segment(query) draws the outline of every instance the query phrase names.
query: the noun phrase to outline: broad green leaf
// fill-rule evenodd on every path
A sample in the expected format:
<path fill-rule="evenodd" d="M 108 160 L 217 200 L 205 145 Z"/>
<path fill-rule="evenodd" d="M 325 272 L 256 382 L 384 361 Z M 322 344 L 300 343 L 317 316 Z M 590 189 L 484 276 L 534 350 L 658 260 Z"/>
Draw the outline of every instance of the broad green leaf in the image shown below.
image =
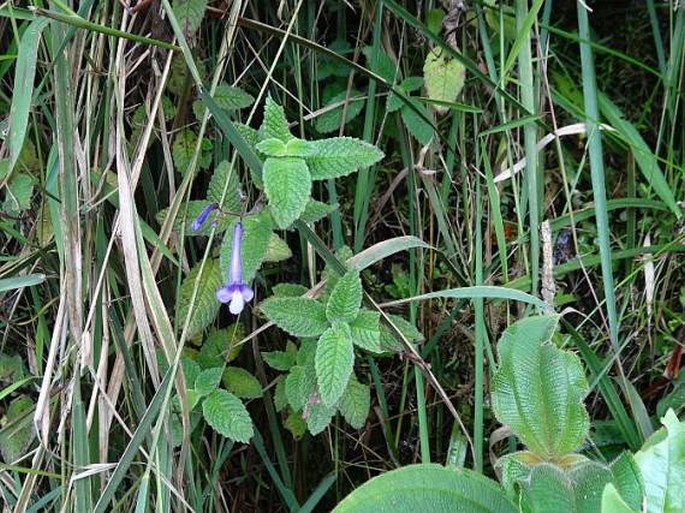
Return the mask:
<path fill-rule="evenodd" d="M 312 435 L 316 435 L 320 433 L 329 425 L 332 418 L 336 411 L 335 407 L 329 407 L 319 401 L 313 404 L 307 409 L 303 415 L 307 423 L 307 427 Z"/>
<path fill-rule="evenodd" d="M 0 293 L 27 287 L 38 285 L 46 281 L 47 277 L 41 273 L 35 273 L 22 276 L 17 276 L 9 278 L 0 278 Z"/>
<path fill-rule="evenodd" d="M 636 461 L 632 454 L 628 452 L 622 452 L 610 465 L 610 469 L 613 475 L 613 482 L 625 502 L 632 508 L 637 509 L 641 509 L 644 493 L 644 481 Z"/>
<path fill-rule="evenodd" d="M 315 356 L 317 348 L 317 340 L 310 338 L 306 339 L 303 339 L 297 353 L 297 364 L 306 368 L 314 368 Z"/>
<path fill-rule="evenodd" d="M 225 83 L 221 83 L 217 85 L 213 98 L 219 107 L 231 111 L 248 107 L 254 103 L 254 98 L 249 94 L 240 88 L 231 86 Z M 197 119 L 200 120 L 204 113 L 205 105 L 200 99 L 193 103 L 193 111 Z"/>
<path fill-rule="evenodd" d="M 265 101 L 264 118 L 259 131 L 261 139 L 275 138 L 280 140 L 286 142 L 294 138 L 290 132 L 283 108 L 279 105 L 269 96 Z"/>
<path fill-rule="evenodd" d="M 228 161 L 224 160 L 217 165 L 210 181 L 207 192 L 207 202 L 217 203 L 222 210 L 238 215 L 241 210 L 241 205 L 239 193 L 240 183 L 237 169 L 232 167 Z M 223 203 L 221 200 L 224 193 L 224 189 L 226 189 L 226 194 Z"/>
<path fill-rule="evenodd" d="M 15 171 L 5 188 L 5 200 L 3 204 L 2 210 L 11 215 L 19 213 L 30 208 L 33 191 L 34 181 L 33 177 L 23 172 Z"/>
<path fill-rule="evenodd" d="M 24 455 L 35 437 L 34 427 L 32 421 L 33 417 L 30 413 L 34 406 L 33 400 L 28 395 L 21 395 L 10 403 L 6 411 L 6 423 L 0 432 L 0 453 L 3 459 L 6 464 L 11 464 Z"/>
<path fill-rule="evenodd" d="M 267 211 L 262 211 L 257 214 L 243 218 L 242 259 L 243 280 L 247 283 L 251 282 L 265 259 L 273 228 L 271 217 Z M 233 232 L 235 224 L 233 223 L 225 236 L 220 249 L 220 263 L 222 276 L 225 283 L 229 281 L 230 275 L 230 265 L 232 256 Z"/>
<path fill-rule="evenodd" d="M 640 510 L 635 510 L 629 507 L 618 492 L 614 484 L 608 483 L 605 488 L 602 495 L 601 508 L 601 513 L 640 513 Z"/>
<path fill-rule="evenodd" d="M 315 379 L 308 373 L 306 368 L 298 365 L 292 367 L 285 381 L 285 392 L 288 402 L 293 409 L 297 411 L 302 410 L 308 402 L 315 385 Z"/>
<path fill-rule="evenodd" d="M 350 378 L 344 393 L 340 399 L 339 408 L 340 412 L 351 427 L 355 429 L 360 429 L 365 425 L 368 415 L 370 407 L 370 392 L 369 387 L 358 382 L 354 374 Z"/>
<path fill-rule="evenodd" d="M 408 466 L 377 476 L 352 492 L 334 509 L 333 513 L 485 513 L 517 513 L 517 508 L 509 500 L 496 482 L 482 475 L 467 469 L 457 469 L 434 464 L 421 464 Z"/>
<path fill-rule="evenodd" d="M 613 477 L 609 468 L 601 463 L 589 460 L 586 460 L 570 468 L 567 472 L 571 480 L 574 494 L 575 510 L 582 513 L 593 513 L 599 511 L 601 508 L 602 493 L 606 485 L 611 482 Z"/>
<path fill-rule="evenodd" d="M 589 417 L 583 403 L 588 387 L 580 361 L 575 354 L 557 348 L 549 342 L 558 322 L 558 316 L 535 316 L 520 320 L 506 330 L 498 345 L 499 367 L 493 379 L 492 394 L 492 404 L 495 415 L 500 422 L 509 426 L 512 430 L 530 450 L 545 459 L 550 460 L 575 450 L 583 443 L 589 428 Z"/>
<path fill-rule="evenodd" d="M 281 371 L 289 371 L 296 363 L 297 352 L 289 351 L 272 351 L 270 352 L 262 352 L 261 355 L 265 362 L 273 369 Z"/>
<path fill-rule="evenodd" d="M 345 90 L 331 98 L 324 107 L 325 111 L 316 118 L 314 125 L 316 129 L 319 133 L 329 133 L 334 131 L 338 131 L 343 123 L 343 111 L 345 115 L 345 124 L 349 123 L 360 114 L 365 104 L 364 97 L 360 92 L 352 89 L 349 93 Z"/>
<path fill-rule="evenodd" d="M 219 268 L 219 262 L 215 259 L 209 259 L 205 263 L 203 271 L 200 277 L 195 302 L 195 306 L 189 319 L 188 332 L 188 337 L 191 338 L 205 329 L 214 321 L 219 310 L 220 304 L 216 299 L 216 291 L 222 284 L 221 274 Z M 198 263 L 190 272 L 188 276 L 182 281 L 178 302 L 178 309 L 176 313 L 176 319 L 179 329 L 183 328 L 191 302 L 192 293 L 202 264 Z"/>
<path fill-rule="evenodd" d="M 248 443 L 250 439 L 254 434 L 252 421 L 247 410 L 238 397 L 222 389 L 217 389 L 204 399 L 203 404 L 203 417 L 210 426 L 221 435 L 238 442 Z"/>
<path fill-rule="evenodd" d="M 185 36 L 189 39 L 194 39 L 195 35 L 198 31 L 204 17 L 207 4 L 207 0 L 174 0 L 172 4 L 172 9 Z"/>
<path fill-rule="evenodd" d="M 301 220 L 307 223 L 313 223 L 325 217 L 339 207 L 337 205 L 329 205 L 329 204 L 310 199 L 305 208 L 305 209 L 300 217 Z"/>
<path fill-rule="evenodd" d="M 311 175 L 305 161 L 299 158 L 288 157 L 278 158 L 270 157 L 264 162 L 263 171 L 264 190 L 269 202 L 269 207 L 278 226 L 283 229 L 288 228 L 303 212 L 310 198 L 312 183 Z"/>
<path fill-rule="evenodd" d="M 426 120 L 430 119 L 428 112 L 423 104 L 412 98 L 408 98 L 411 105 L 405 105 L 401 108 L 400 113 L 402 119 L 408 131 L 420 144 L 424 145 L 428 144 L 433 136 L 433 127 L 431 123 Z"/>
<path fill-rule="evenodd" d="M 256 149 L 260 152 L 267 156 L 272 157 L 281 157 L 286 156 L 286 146 L 284 142 L 280 139 L 272 137 L 261 141 L 256 145 Z"/>
<path fill-rule="evenodd" d="M 308 292 L 308 288 L 304 286 L 299 284 L 285 283 L 280 283 L 275 285 L 272 289 L 274 296 L 283 297 L 298 297 Z"/>
<path fill-rule="evenodd" d="M 395 82 L 396 77 L 401 73 L 398 66 L 388 54 L 380 48 L 376 51 L 370 46 L 363 48 L 362 52 L 366 58 L 367 62 L 366 64 L 367 68 L 380 76 L 387 82 L 391 84 Z"/>
<path fill-rule="evenodd" d="M 321 335 L 328 327 L 325 308 L 318 300 L 299 297 L 272 297 L 261 303 L 260 308 L 266 317 L 273 322 L 280 328 L 294 336 L 303 337 L 315 337 Z"/>
<path fill-rule="evenodd" d="M 194 360 L 185 355 L 181 359 L 181 364 L 187 387 L 192 389 L 195 385 L 196 380 L 202 371 L 198 363 Z M 165 371 L 168 369 L 168 364 L 164 355 L 161 351 L 158 354 L 158 361 L 162 361 L 165 363 L 159 367 Z"/>
<path fill-rule="evenodd" d="M 415 344 L 425 340 L 423 334 L 411 323 L 400 316 L 393 315 L 388 316 L 397 329 L 401 332 L 410 343 Z M 394 336 L 388 327 L 381 323 L 380 328 L 380 346 L 381 352 L 400 352 L 405 349 L 400 342 Z"/>
<path fill-rule="evenodd" d="M 292 252 L 286 242 L 276 234 L 272 233 L 268 241 L 267 250 L 264 256 L 264 262 L 279 262 L 287 259 L 292 256 Z"/>
<path fill-rule="evenodd" d="M 425 24 L 428 30 L 436 34 L 440 33 L 442 27 L 442 23 L 445 16 L 445 12 L 439 8 L 429 9 L 426 13 L 426 19 Z"/>
<path fill-rule="evenodd" d="M 249 399 L 259 398 L 263 396 L 263 390 L 261 384 L 258 379 L 245 369 L 238 367 L 228 366 L 224 372 L 222 381 L 227 390 L 240 398 Z"/>
<path fill-rule="evenodd" d="M 244 124 L 235 122 L 234 127 L 238 133 L 242 136 L 245 141 L 252 149 L 256 151 L 256 146 L 261 139 L 260 135 L 258 131 Z"/>
<path fill-rule="evenodd" d="M 336 322 L 322 334 L 318 341 L 315 358 L 315 365 L 318 387 L 321 401 L 327 406 L 334 406 L 343 394 L 352 373 L 354 362 L 354 352 L 350 329 L 346 323 Z"/>
<path fill-rule="evenodd" d="M 232 361 L 237 357 L 244 346 L 238 343 L 245 337 L 245 332 L 242 324 L 234 324 L 226 328 L 218 330 L 211 330 L 205 341 L 203 342 L 197 357 L 197 361 L 201 368 L 204 369 L 221 366 Z"/>
<path fill-rule="evenodd" d="M 174 138 L 171 149 L 173 163 L 181 174 L 185 175 L 189 169 L 195 150 L 197 143 L 197 136 L 191 129 L 185 129 L 178 132 Z M 208 168 L 211 162 L 211 150 L 213 145 L 210 139 L 203 139 L 201 143 L 201 150 L 198 159 L 198 164 L 200 168 Z"/>
<path fill-rule="evenodd" d="M 673 513 L 685 511 L 685 494 L 683 494 L 683 483 L 685 483 L 685 423 L 678 420 L 673 410 L 668 410 L 661 422 L 666 427 L 660 429 L 646 441 L 641 450 L 635 454 L 635 458 L 644 480 L 644 484 L 647 501 L 646 513 Z"/>
<path fill-rule="evenodd" d="M 350 323 L 350 327 L 353 343 L 357 346 L 370 352 L 378 354 L 384 352 L 380 342 L 380 313 L 366 310 L 361 310 L 355 319 Z"/>
<path fill-rule="evenodd" d="M 292 434 L 295 439 L 300 439 L 306 433 L 307 425 L 301 414 L 298 412 L 291 411 L 286 419 L 283 424 L 286 429 Z"/>
<path fill-rule="evenodd" d="M 412 77 L 414 76 L 405 78 L 397 87 L 407 96 L 408 96 L 410 92 L 420 89 L 422 86 L 424 81 L 422 77 Z M 405 104 L 403 99 L 399 95 L 394 92 L 390 92 L 387 99 L 386 108 L 388 112 L 394 112 L 400 109 Z"/>
<path fill-rule="evenodd" d="M 308 141 L 308 154 L 306 162 L 313 180 L 320 180 L 345 176 L 361 168 L 369 167 L 384 158 L 384 153 L 375 146 L 358 139 L 347 137 L 335 137 L 314 141 Z"/>
<path fill-rule="evenodd" d="M 572 482 L 562 469 L 550 464 L 543 463 L 533 468 L 527 480 L 521 482 L 520 512 L 525 513 L 546 513 L 555 511 L 571 513 L 577 513 Z"/>
<path fill-rule="evenodd" d="M 194 390 L 201 396 L 205 396 L 216 390 L 221 380 L 223 371 L 223 367 L 216 367 L 201 371 L 194 381 Z"/>
<path fill-rule="evenodd" d="M 21 380 L 26 374 L 25 367 L 21 355 L 9 355 L 1 351 L 0 352 L 0 380 L 10 382 L 15 382 Z"/>
<path fill-rule="evenodd" d="M 454 102 L 463 89 L 465 77 L 465 67 L 461 62 L 446 55 L 442 48 L 436 47 L 428 53 L 425 60 L 423 70 L 427 94 L 430 99 L 442 102 Z M 445 112 L 448 110 L 445 106 L 433 105 L 438 112 Z"/>
<path fill-rule="evenodd" d="M 340 322 L 349 323 L 357 318 L 361 306 L 362 294 L 362 286 L 360 277 L 358 271 L 348 271 L 335 285 L 330 294 L 326 307 L 326 316 L 330 322 Z"/>
<path fill-rule="evenodd" d="M 288 405 L 288 399 L 286 393 L 286 376 L 279 376 L 277 379 L 274 393 L 273 398 L 274 406 L 277 412 L 283 411 Z"/>

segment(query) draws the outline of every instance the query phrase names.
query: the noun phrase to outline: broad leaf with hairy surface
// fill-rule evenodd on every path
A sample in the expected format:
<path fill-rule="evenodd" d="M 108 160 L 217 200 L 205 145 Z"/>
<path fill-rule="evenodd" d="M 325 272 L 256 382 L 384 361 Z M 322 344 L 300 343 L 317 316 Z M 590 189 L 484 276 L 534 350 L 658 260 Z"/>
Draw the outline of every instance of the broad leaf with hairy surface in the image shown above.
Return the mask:
<path fill-rule="evenodd" d="M 583 442 L 589 430 L 589 417 L 583 403 L 588 387 L 580 361 L 575 354 L 559 349 L 549 342 L 558 322 L 558 316 L 535 316 L 518 321 L 506 330 L 498 345 L 499 367 L 493 379 L 492 402 L 495 415 L 500 422 L 509 426 L 512 430 L 530 450 L 547 461 L 576 450 Z"/>
<path fill-rule="evenodd" d="M 194 389 L 199 396 L 205 396 L 216 390 L 222 378 L 223 367 L 214 367 L 216 368 L 207 369 L 200 372 L 197 376 L 194 383 Z"/>
<path fill-rule="evenodd" d="M 236 214 L 240 212 L 241 205 L 239 194 L 240 183 L 237 168 L 231 168 L 230 162 L 224 160 L 217 165 L 210 181 L 207 192 L 207 202 L 217 203 L 222 210 Z M 224 189 L 227 190 L 222 202 L 222 197 L 224 193 Z"/>
<path fill-rule="evenodd" d="M 261 384 L 257 378 L 245 369 L 238 367 L 228 366 L 224 372 L 222 381 L 227 390 L 240 398 L 249 399 L 253 399 L 262 397 L 263 391 Z"/>
<path fill-rule="evenodd" d="M 362 295 L 362 286 L 360 277 L 358 271 L 349 271 L 341 278 L 340 278 L 333 288 L 328 299 L 326 307 L 326 314 L 329 321 L 333 322 L 337 321 L 349 323 L 356 319 L 361 305 Z"/>
<path fill-rule="evenodd" d="M 380 313 L 366 310 L 362 310 L 350 324 L 353 343 L 357 346 L 370 352 L 378 354 L 384 352 L 380 342 Z"/>
<path fill-rule="evenodd" d="M 348 324 L 337 322 L 322 334 L 318 341 L 315 358 L 315 365 L 318 387 L 321 401 L 327 406 L 334 406 L 343 394 L 350 378 L 354 364 L 354 352 L 350 329 Z"/>
<path fill-rule="evenodd" d="M 358 139 L 347 137 L 336 137 L 307 142 L 308 152 L 306 162 L 313 180 L 320 180 L 345 176 L 360 168 L 368 167 L 383 159 L 384 153 L 375 146 Z"/>
<path fill-rule="evenodd" d="M 279 158 L 271 157 L 264 162 L 263 173 L 264 190 L 269 203 L 269 207 L 278 226 L 283 229 L 288 228 L 303 212 L 310 198 L 312 185 L 312 179 L 308 168 L 304 160 L 300 158 L 286 157 Z"/>
<path fill-rule="evenodd" d="M 423 68 L 426 89 L 429 99 L 445 102 L 454 102 L 463 89 L 465 77 L 465 68 L 463 64 L 457 60 L 447 56 L 445 51 L 437 47 L 428 53 Z M 440 112 L 445 112 L 448 110 L 445 106 L 434 105 L 435 109 Z"/>
<path fill-rule="evenodd" d="M 239 398 L 223 389 L 217 389 L 204 399 L 202 406 L 204 418 L 211 427 L 220 434 L 235 441 L 247 443 L 254 434 L 252 421 L 247 410 Z"/>
<path fill-rule="evenodd" d="M 341 413 L 350 426 L 356 429 L 360 429 L 365 425 L 368 415 L 370 407 L 370 392 L 369 387 L 358 382 L 353 374 L 349 380 L 347 386 L 338 406 Z"/>
<path fill-rule="evenodd" d="M 213 322 L 219 310 L 220 305 L 216 300 L 215 293 L 222 283 L 218 259 L 206 260 L 199 282 L 195 302 L 195 306 L 189 320 L 187 335 L 191 338 L 201 332 Z M 193 291 L 202 263 L 198 263 L 190 272 L 181 285 L 176 316 L 179 329 L 183 328 L 191 301 Z"/>
<path fill-rule="evenodd" d="M 321 335 L 329 326 L 324 305 L 317 300 L 299 297 L 272 297 L 261 303 L 260 308 L 266 317 L 273 322 L 280 328 L 294 336 L 303 337 L 315 337 Z"/>
<path fill-rule="evenodd" d="M 294 138 L 289 129 L 287 120 L 285 116 L 283 108 L 274 101 L 271 97 L 267 97 L 265 104 L 263 121 L 259 131 L 260 138 L 263 139 L 275 138 L 280 140 L 286 142 Z"/>

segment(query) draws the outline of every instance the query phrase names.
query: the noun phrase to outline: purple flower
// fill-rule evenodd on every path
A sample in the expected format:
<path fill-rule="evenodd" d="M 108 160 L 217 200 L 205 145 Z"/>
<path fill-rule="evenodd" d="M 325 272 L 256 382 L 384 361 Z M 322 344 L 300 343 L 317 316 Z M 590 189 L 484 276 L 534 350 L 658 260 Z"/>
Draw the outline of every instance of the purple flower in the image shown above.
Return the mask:
<path fill-rule="evenodd" d="M 242 241 L 243 229 L 242 225 L 239 221 L 235 226 L 234 230 L 229 278 L 229 282 L 216 291 L 216 298 L 222 303 L 229 303 L 229 308 L 230 312 L 236 315 L 242 311 L 246 303 L 250 301 L 254 296 L 253 290 L 243 281 L 242 272 Z"/>
<path fill-rule="evenodd" d="M 204 207 L 203 209 L 191 225 L 191 229 L 194 231 L 199 231 L 211 212 L 218 208 L 218 203 L 211 203 Z"/>

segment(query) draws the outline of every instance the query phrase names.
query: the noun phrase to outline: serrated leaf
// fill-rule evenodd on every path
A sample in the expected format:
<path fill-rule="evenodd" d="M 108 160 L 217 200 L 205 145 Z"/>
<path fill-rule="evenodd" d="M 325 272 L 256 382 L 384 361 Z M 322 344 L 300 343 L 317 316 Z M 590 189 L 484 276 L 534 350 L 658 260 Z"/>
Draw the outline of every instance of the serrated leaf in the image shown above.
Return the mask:
<path fill-rule="evenodd" d="M 291 432 L 291 433 L 295 439 L 300 439 L 305 433 L 307 428 L 307 424 L 300 413 L 293 411 L 292 410 L 286 419 L 283 424 L 286 429 Z"/>
<path fill-rule="evenodd" d="M 297 411 L 303 409 L 315 387 L 315 381 L 305 367 L 297 365 L 292 367 L 285 381 L 285 392 L 288 402 L 293 409 Z"/>
<path fill-rule="evenodd" d="M 400 316 L 392 314 L 388 316 L 397 329 L 401 332 L 410 343 L 415 344 L 425 340 L 423 334 L 411 323 Z M 388 327 L 381 323 L 380 328 L 380 344 L 382 352 L 400 352 L 405 349 L 400 342 L 394 336 Z"/>
<path fill-rule="evenodd" d="M 308 288 L 304 286 L 299 284 L 285 283 L 280 283 L 275 285 L 272 289 L 274 296 L 283 297 L 299 297 L 308 292 Z"/>
<path fill-rule="evenodd" d="M 380 313 L 366 310 L 362 310 L 350 324 L 350 327 L 353 343 L 359 347 L 370 352 L 378 354 L 384 352 L 380 342 Z"/>
<path fill-rule="evenodd" d="M 280 140 L 286 142 L 294 138 L 289 129 L 287 120 L 285 116 L 283 108 L 279 105 L 269 96 L 265 101 L 264 116 L 263 122 L 259 130 L 261 139 L 275 138 Z"/>
<path fill-rule="evenodd" d="M 320 302 L 312 299 L 297 297 L 272 297 L 261 303 L 260 308 L 266 317 L 273 322 L 280 328 L 294 336 L 303 337 L 315 337 L 321 335 L 328 327 L 325 308 Z"/>
<path fill-rule="evenodd" d="M 282 229 L 287 228 L 302 214 L 311 195 L 312 181 L 308 167 L 303 159 L 289 157 L 277 158 L 271 157 L 266 159 L 263 168 L 263 174 L 264 190 L 269 202 L 269 207 L 276 223 Z"/>
<path fill-rule="evenodd" d="M 173 0 L 172 9 L 186 38 L 193 40 L 201 24 L 204 17 L 207 4 L 207 0 Z"/>
<path fill-rule="evenodd" d="M 33 409 L 34 405 L 33 401 L 28 395 L 21 395 L 12 401 L 6 411 L 6 419 L 7 423 L 0 432 L 0 453 L 3 459 L 6 464 L 11 464 L 24 455 L 35 437 L 35 433 L 32 421 L 33 416 L 27 413 Z"/>
<path fill-rule="evenodd" d="M 409 98 L 409 102 L 412 106 L 404 104 L 400 111 L 401 117 L 407 129 L 410 133 L 420 144 L 424 145 L 428 144 L 433 136 L 433 125 L 426 120 L 430 118 L 424 105 L 420 103 L 415 99 Z"/>
<path fill-rule="evenodd" d="M 33 191 L 34 180 L 33 177 L 22 172 L 15 171 L 5 188 L 5 200 L 3 206 L 3 211 L 9 214 L 16 214 L 21 212 L 30 208 Z"/>
<path fill-rule="evenodd" d="M 194 388 L 197 394 L 201 396 L 205 396 L 216 390 L 221 380 L 223 371 L 223 367 L 216 367 L 201 371 L 195 380 L 194 384 Z"/>
<path fill-rule="evenodd" d="M 332 418 L 336 411 L 335 407 L 331 407 L 327 406 L 321 402 L 314 402 L 309 408 L 304 416 L 310 433 L 314 436 L 320 433 L 329 425 Z"/>
<path fill-rule="evenodd" d="M 341 322 L 336 322 L 321 335 L 317 344 L 315 359 L 315 367 L 319 393 L 321 401 L 327 406 L 334 406 L 343 394 L 352 373 L 354 362 L 354 350 L 349 326 Z"/>
<path fill-rule="evenodd" d="M 328 299 L 326 307 L 326 315 L 329 321 L 333 322 L 337 321 L 347 323 L 351 322 L 356 319 L 361 306 L 362 292 L 362 286 L 360 277 L 358 271 L 351 270 L 346 273 L 336 284 L 332 290 Z"/>
<path fill-rule="evenodd" d="M 652 513 L 661 512 L 672 513 L 685 511 L 685 496 L 683 492 L 683 483 L 685 483 L 685 422 L 679 421 L 673 410 L 669 409 L 661 421 L 665 428 L 661 428 L 650 437 L 634 456 L 643 477 L 647 504 L 646 513 Z"/>
<path fill-rule="evenodd" d="M 238 344 L 245 336 L 245 332 L 243 326 L 239 324 L 234 324 L 224 329 L 211 331 L 206 339 L 203 343 L 197 356 L 197 362 L 202 369 L 206 369 L 221 366 L 226 363 L 234 360 L 239 354 L 244 345 Z"/>
<path fill-rule="evenodd" d="M 501 487 L 494 481 L 476 472 L 466 469 L 456 469 L 435 464 L 421 464 L 408 466 L 377 476 L 352 492 L 334 509 L 332 513 L 376 513 L 380 512 L 409 513 L 516 513 L 518 508 L 505 496 Z"/>
<path fill-rule="evenodd" d="M 310 200 L 307 204 L 303 212 L 300 217 L 301 220 L 306 223 L 313 223 L 318 221 L 337 209 L 338 205 L 332 205 L 314 200 Z"/>
<path fill-rule="evenodd" d="M 367 60 L 366 67 L 383 78 L 387 82 L 391 84 L 395 82 L 396 76 L 399 76 L 400 72 L 397 65 L 387 53 L 380 49 L 374 50 L 374 47 L 365 47 L 362 51 Z"/>
<path fill-rule="evenodd" d="M 297 138 L 293 138 L 286 143 L 284 151 L 284 155 L 286 156 L 303 158 L 308 156 L 310 149 L 309 151 L 308 141 L 301 139 Z"/>
<path fill-rule="evenodd" d="M 253 128 L 241 123 L 234 123 L 234 127 L 238 133 L 242 136 L 245 141 L 252 149 L 256 150 L 256 146 L 261 139 L 259 132 Z"/>
<path fill-rule="evenodd" d="M 320 140 L 307 142 L 309 152 L 306 161 L 313 180 L 320 180 L 345 176 L 358 169 L 368 167 L 379 161 L 384 157 L 384 153 L 375 146 L 358 139 L 347 137 L 335 137 Z"/>
<path fill-rule="evenodd" d="M 644 483 L 642 475 L 636 461 L 631 453 L 627 452 L 622 452 L 610 465 L 610 469 L 613 475 L 613 482 L 626 504 L 632 508 L 637 510 L 641 509 L 644 493 Z"/>
<path fill-rule="evenodd" d="M 221 274 L 219 268 L 219 262 L 215 258 L 205 261 L 204 269 L 199 279 L 197 294 L 195 300 L 195 306 L 190 317 L 187 334 L 191 338 L 202 331 L 214 321 L 219 310 L 220 304 L 216 299 L 216 291 L 222 284 Z M 192 293 L 201 267 L 201 262 L 191 269 L 189 274 L 183 281 L 181 285 L 176 316 L 178 326 L 181 330 L 186 319 L 191 302 Z"/>
<path fill-rule="evenodd" d="M 509 426 L 512 430 L 530 450 L 548 461 L 561 455 L 572 452 L 583 443 L 589 429 L 589 417 L 583 403 L 588 387 L 580 361 L 575 354 L 561 350 L 549 342 L 558 322 L 558 317 L 552 315 L 529 317 L 518 321 L 506 330 L 497 346 L 500 364 L 493 380 L 492 393 L 492 404 L 495 415 L 500 422 Z"/>
<path fill-rule="evenodd" d="M 265 259 L 270 238 L 272 234 L 273 226 L 271 218 L 268 212 L 262 211 L 255 215 L 244 217 L 242 221 L 243 228 L 242 245 L 242 261 L 243 280 L 247 283 L 251 282 Z M 223 282 L 227 283 L 230 278 L 230 265 L 232 256 L 233 232 L 235 224 L 232 224 L 227 233 L 231 235 L 225 236 L 220 249 L 220 265 Z"/>
<path fill-rule="evenodd" d="M 345 124 L 349 123 L 360 114 L 365 104 L 363 95 L 355 90 L 351 90 L 348 96 L 348 92 L 344 91 L 334 96 L 329 100 L 324 108 L 331 108 L 317 117 L 314 124 L 316 129 L 319 133 L 328 133 L 339 130 L 343 122 L 343 111 L 345 115 Z"/>
<path fill-rule="evenodd" d="M 241 212 L 241 205 L 239 193 L 240 185 L 237 169 L 231 167 L 230 163 L 224 160 L 217 165 L 210 181 L 207 192 L 207 202 L 217 203 L 221 209 L 228 212 L 237 213 Z M 226 193 L 223 203 L 221 200 L 225 188 Z"/>
<path fill-rule="evenodd" d="M 272 157 L 281 157 L 286 155 L 286 146 L 284 142 L 277 138 L 271 138 L 261 140 L 256 146 L 257 150 L 265 155 Z"/>
<path fill-rule="evenodd" d="M 187 387 L 192 389 L 195 385 L 195 382 L 202 370 L 197 362 L 189 357 L 185 355 L 181 359 L 181 364 Z M 165 363 L 161 368 L 165 372 L 168 367 L 168 364 L 165 359 L 161 351 L 158 355 L 158 362 L 160 359 L 160 355 Z"/>
<path fill-rule="evenodd" d="M 370 392 L 369 387 L 358 382 L 355 376 L 352 375 L 340 400 L 339 407 L 340 412 L 348 423 L 355 429 L 360 429 L 365 425 L 368 415 L 370 407 Z"/>
<path fill-rule="evenodd" d="M 252 421 L 247 410 L 238 397 L 222 389 L 217 389 L 204 399 L 203 404 L 203 417 L 212 428 L 220 434 L 235 441 L 247 443 L 254 434 Z"/>
<path fill-rule="evenodd" d="M 412 76 L 405 79 L 397 86 L 405 95 L 409 95 L 409 93 L 421 88 L 423 84 L 423 78 Z M 404 104 L 403 98 L 391 91 L 388 96 L 386 104 L 386 110 L 389 112 L 394 112 L 400 109 Z"/>
<path fill-rule="evenodd" d="M 254 97 L 242 89 L 238 87 L 231 86 L 225 83 L 221 83 L 217 85 L 213 98 L 219 107 L 229 110 L 236 110 L 248 107 L 254 103 Z"/>
<path fill-rule="evenodd" d="M 269 367 L 281 371 L 288 371 L 295 365 L 297 353 L 290 351 L 273 351 L 269 352 L 261 352 L 262 357 Z"/>
<path fill-rule="evenodd" d="M 292 252 L 286 242 L 276 234 L 272 233 L 268 241 L 267 250 L 264 257 L 264 262 L 277 262 L 285 260 L 292 256 Z"/>
<path fill-rule="evenodd" d="M 253 399 L 263 397 L 263 390 L 261 384 L 258 379 L 245 369 L 238 367 L 228 366 L 223 375 L 223 383 L 227 390 L 240 398 L 247 399 Z"/>
<path fill-rule="evenodd" d="M 174 138 L 171 150 L 173 163 L 181 174 L 185 175 L 190 167 L 197 143 L 197 136 L 191 129 L 185 129 L 178 132 Z M 201 143 L 200 154 L 198 157 L 198 164 L 200 168 L 207 168 L 211 162 L 211 150 L 213 145 L 210 139 L 203 139 Z"/>
<path fill-rule="evenodd" d="M 462 90 L 464 85 L 465 75 L 465 67 L 461 62 L 446 55 L 442 48 L 436 47 L 427 54 L 424 64 L 423 70 L 427 94 L 430 99 L 443 102 L 455 102 Z M 439 112 L 445 112 L 448 110 L 445 106 L 435 105 L 433 107 Z"/>
<path fill-rule="evenodd" d="M 274 406 L 277 412 L 280 412 L 288 406 L 288 399 L 286 393 L 286 376 L 278 376 L 273 397 Z"/>
<path fill-rule="evenodd" d="M 550 464 L 543 463 L 532 469 L 528 480 L 522 482 L 520 509 L 521 513 L 541 513 L 549 511 L 560 511 L 577 513 L 571 481 L 560 468 Z"/>

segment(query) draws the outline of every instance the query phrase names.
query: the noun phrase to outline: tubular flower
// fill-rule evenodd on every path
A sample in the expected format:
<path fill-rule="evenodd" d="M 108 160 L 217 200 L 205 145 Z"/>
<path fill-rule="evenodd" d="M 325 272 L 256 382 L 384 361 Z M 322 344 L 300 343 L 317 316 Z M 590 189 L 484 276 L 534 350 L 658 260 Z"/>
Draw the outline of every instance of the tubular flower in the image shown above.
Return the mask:
<path fill-rule="evenodd" d="M 194 231 L 199 231 L 204 223 L 207 219 L 211 212 L 218 208 L 218 203 L 211 203 L 206 206 L 203 209 L 191 225 L 191 229 Z"/>
<path fill-rule="evenodd" d="M 244 308 L 245 304 L 251 300 L 254 296 L 253 290 L 243 281 L 242 272 L 242 241 L 243 229 L 242 224 L 239 222 L 235 225 L 233 238 L 231 260 L 229 275 L 229 282 L 216 291 L 216 298 L 222 303 L 229 303 L 229 311 L 237 316 Z"/>

